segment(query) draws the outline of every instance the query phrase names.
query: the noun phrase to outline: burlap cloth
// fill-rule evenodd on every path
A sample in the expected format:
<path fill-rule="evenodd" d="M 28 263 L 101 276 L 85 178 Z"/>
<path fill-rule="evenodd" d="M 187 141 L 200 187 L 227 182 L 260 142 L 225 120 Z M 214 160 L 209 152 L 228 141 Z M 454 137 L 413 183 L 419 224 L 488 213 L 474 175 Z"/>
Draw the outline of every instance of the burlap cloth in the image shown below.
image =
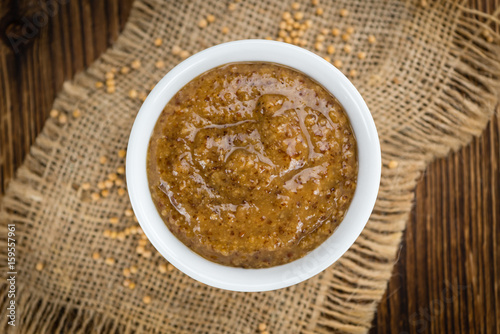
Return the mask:
<path fill-rule="evenodd" d="M 120 196 L 114 191 L 107 197 L 93 202 L 81 185 L 89 181 L 93 187 L 124 163 L 115 153 L 126 146 L 130 128 L 142 101 L 126 96 L 131 88 L 144 93 L 181 59 L 170 52 L 173 44 L 193 53 L 215 44 L 236 39 L 277 37 L 282 13 L 290 10 L 291 2 L 253 0 L 236 3 L 234 12 L 228 10 L 226 1 L 176 1 L 140 0 L 135 3 L 125 30 L 114 45 L 86 71 L 67 83 L 54 103 L 55 108 L 67 114 L 68 122 L 50 118 L 2 202 L 1 267 L 3 277 L 6 272 L 6 223 L 15 223 L 17 232 L 17 328 L 21 333 L 146 332 L 190 333 L 257 333 L 259 323 L 265 323 L 271 333 L 366 332 L 385 289 L 412 204 L 417 179 L 430 160 L 462 145 L 481 132 L 492 112 L 498 97 L 500 68 L 498 38 L 490 29 L 499 19 L 470 10 L 450 1 L 431 2 L 424 8 L 417 2 L 383 1 L 320 1 L 325 14 L 318 16 L 309 1 L 301 1 L 301 11 L 314 23 L 304 36 L 309 41 L 305 47 L 313 50 L 316 35 L 322 29 L 354 27 L 349 43 L 353 52 L 342 52 L 342 38 L 328 35 L 325 46 L 332 43 L 338 48 L 332 59 L 342 59 L 344 72 L 356 69 L 358 75 L 352 79 L 364 97 L 375 119 L 382 145 L 383 169 L 380 193 L 370 221 L 352 248 L 333 266 L 310 280 L 292 287 L 267 293 L 240 293 L 223 291 L 200 284 L 176 270 L 160 272 L 157 265 L 165 261 L 154 250 L 151 258 L 137 254 L 139 234 L 115 238 L 103 235 L 105 229 L 115 231 L 138 224 L 124 213 L 129 206 L 127 196 Z M 104 81 L 106 72 L 139 59 L 142 67 L 127 74 L 116 74 L 116 92 L 112 94 L 95 87 L 96 81 Z M 6 280 L 1 278 L 0 317 L 3 327 L 6 322 Z M 129 277 L 135 288 L 125 287 L 123 269 L 136 265 L 139 271 Z M 201 30 L 196 23 L 207 14 L 214 14 L 217 20 Z M 167 65 L 162 70 L 154 66 L 159 59 Z M 347 8 L 350 14 L 342 18 L 338 11 Z M 108 218 L 117 216 L 119 224 L 111 225 Z M 358 59 L 358 51 L 366 52 L 366 60 Z M 397 168 L 387 168 L 390 160 L 398 163 Z M 77 107 L 82 117 L 74 118 L 72 113 Z M 376 36 L 376 43 L 368 43 L 368 35 Z M 105 264 L 108 257 L 116 260 L 113 266 Z M 161 46 L 154 46 L 157 37 L 164 39 Z M 99 156 L 109 157 L 105 164 L 99 163 Z M 223 26 L 230 27 L 228 34 L 220 34 Z M 101 259 L 92 259 L 93 252 L 99 252 Z M 151 303 L 144 303 L 143 296 L 151 296 Z M 38 263 L 45 265 L 41 272 L 35 269 Z"/>

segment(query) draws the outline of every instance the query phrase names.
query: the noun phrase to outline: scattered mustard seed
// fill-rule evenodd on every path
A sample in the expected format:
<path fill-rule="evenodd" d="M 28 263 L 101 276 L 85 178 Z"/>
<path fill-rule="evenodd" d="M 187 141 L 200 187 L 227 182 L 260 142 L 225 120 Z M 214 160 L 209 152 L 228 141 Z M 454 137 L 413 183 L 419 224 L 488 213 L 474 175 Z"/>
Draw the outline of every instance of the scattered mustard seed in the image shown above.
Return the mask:
<path fill-rule="evenodd" d="M 341 68 L 342 66 L 342 61 L 337 59 L 338 60 L 334 60 L 333 65 L 338 68 Z"/>
<path fill-rule="evenodd" d="M 130 282 L 129 287 L 128 285 L 129 289 L 133 290 L 135 288 L 136 284 L 134 282 Z"/>
<path fill-rule="evenodd" d="M 271 334 L 266 330 L 265 330 L 260 333 L 262 334 Z"/>
<path fill-rule="evenodd" d="M 116 179 L 114 182 L 116 186 L 122 186 L 124 183 L 125 182 L 121 179 Z"/>
<path fill-rule="evenodd" d="M 150 296 L 147 295 L 143 297 L 143 302 L 146 304 L 150 304 L 152 300 Z"/>
<path fill-rule="evenodd" d="M 331 58 L 328 56 L 324 56 L 323 59 L 324 59 L 328 62 L 331 62 Z"/>
<path fill-rule="evenodd" d="M 294 10 L 298 10 L 300 8 L 300 4 L 296 2 L 294 3 L 292 3 L 291 8 Z"/>
<path fill-rule="evenodd" d="M 180 55 L 181 58 L 184 59 L 188 58 L 190 54 L 189 53 L 188 51 L 184 50 L 182 50 L 179 55 Z"/>
<path fill-rule="evenodd" d="M 124 268 L 123 271 L 123 275 L 126 277 L 130 277 L 131 273 L 130 269 L 128 268 Z"/>
<path fill-rule="evenodd" d="M 162 273 L 166 273 L 167 271 L 167 264 L 165 263 L 160 263 L 158 267 L 159 272 Z"/>
<path fill-rule="evenodd" d="M 125 216 L 130 217 L 134 215 L 132 214 L 134 214 L 132 209 L 126 209 L 124 213 L 125 213 Z"/>
<path fill-rule="evenodd" d="M 67 122 L 67 117 L 66 115 L 61 113 L 58 118 L 59 123 L 64 124 Z"/>
<path fill-rule="evenodd" d="M 420 5 L 422 8 L 426 8 L 428 5 L 427 0 L 422 0 L 420 1 Z"/>
<path fill-rule="evenodd" d="M 319 4 L 319 0 L 311 0 L 311 4 L 314 6 L 318 5 Z"/>
<path fill-rule="evenodd" d="M 105 75 L 105 77 L 107 80 L 114 79 L 114 73 L 112 72 L 107 72 Z"/>
<path fill-rule="evenodd" d="M 74 109 L 72 113 L 72 116 L 75 118 L 79 118 L 81 115 L 81 113 L 79 109 Z"/>
<path fill-rule="evenodd" d="M 234 11 L 236 9 L 236 5 L 235 3 L 232 3 L 228 4 L 228 10 L 230 11 Z"/>
<path fill-rule="evenodd" d="M 125 279 L 123 282 L 123 286 L 125 287 L 129 287 L 129 286 L 131 282 L 129 279 Z"/>
<path fill-rule="evenodd" d="M 314 44 L 316 50 L 319 51 L 323 50 L 323 44 L 319 42 L 316 42 L 315 45 Z"/>
<path fill-rule="evenodd" d="M 327 48 L 327 52 L 330 56 L 331 55 L 335 53 L 335 47 L 333 45 L 329 45 Z"/>
<path fill-rule="evenodd" d="M 89 190 L 91 186 L 90 183 L 86 182 L 87 183 L 83 183 L 81 186 L 82 189 L 85 190 Z"/>
<path fill-rule="evenodd" d="M 222 27 L 221 31 L 222 35 L 223 33 L 224 35 L 229 33 L 229 28 L 227 26 L 223 26 L 225 27 Z"/>
<path fill-rule="evenodd" d="M 124 67 L 121 67 L 120 72 L 122 74 L 128 74 L 130 71 L 130 67 L 126 66 L 122 66 Z"/>
<path fill-rule="evenodd" d="M 101 191 L 101 196 L 104 197 L 104 198 L 109 196 L 109 190 L 107 189 L 105 189 Z"/>
<path fill-rule="evenodd" d="M 125 167 L 121 166 L 117 168 L 117 174 L 124 174 L 125 172 Z"/>
<path fill-rule="evenodd" d="M 91 199 L 94 201 L 96 201 L 100 199 L 100 194 L 98 193 L 92 193 L 91 195 Z"/>
<path fill-rule="evenodd" d="M 350 35 L 348 34 L 342 34 L 341 38 L 342 38 L 343 41 L 349 41 L 350 37 Z"/>
<path fill-rule="evenodd" d="M 265 331 L 267 329 L 267 325 L 264 323 L 260 323 L 258 326 L 259 331 Z"/>
<path fill-rule="evenodd" d="M 132 274 L 136 274 L 138 272 L 138 268 L 137 267 L 133 265 L 133 266 L 130 267 L 130 270 Z"/>
<path fill-rule="evenodd" d="M 105 264 L 110 265 L 114 265 L 115 263 L 115 259 L 111 257 L 109 257 L 105 259 Z"/>
<path fill-rule="evenodd" d="M 106 186 L 104 181 L 99 181 L 97 184 L 97 188 L 101 190 L 105 188 Z"/>
<path fill-rule="evenodd" d="M 339 35 L 340 34 L 340 30 L 337 28 L 333 28 L 331 31 L 332 35 L 335 37 Z"/>
<path fill-rule="evenodd" d="M 139 254 L 143 254 L 145 251 L 145 250 L 144 246 L 137 246 L 136 248 L 136 252 Z"/>
<path fill-rule="evenodd" d="M 207 15 L 206 19 L 208 23 L 213 23 L 215 20 L 215 16 L 211 14 Z"/>
<path fill-rule="evenodd" d="M 351 46 L 349 45 L 345 45 L 343 49 L 345 53 L 350 53 L 352 50 Z"/>
<path fill-rule="evenodd" d="M 108 86 L 106 89 L 107 93 L 111 94 L 115 92 L 116 90 L 115 86 Z"/>
<path fill-rule="evenodd" d="M 323 8 L 320 7 L 316 9 L 316 14 L 319 16 L 323 15 L 324 11 Z"/>
<path fill-rule="evenodd" d="M 358 76 L 357 75 L 357 71 L 355 69 L 351 69 L 349 72 L 349 76 L 354 77 Z"/>
<path fill-rule="evenodd" d="M 137 69 L 141 67 L 141 63 L 140 60 L 134 60 L 131 64 L 131 68 L 133 69 Z"/>
<path fill-rule="evenodd" d="M 397 168 L 399 163 L 397 161 L 393 160 L 392 160 L 388 163 L 388 167 L 391 169 L 393 169 Z"/>
<path fill-rule="evenodd" d="M 126 194 L 126 190 L 123 188 L 119 188 L 117 191 L 117 192 L 120 197 L 125 195 Z"/>
<path fill-rule="evenodd" d="M 154 41 L 154 45 L 158 47 L 162 45 L 163 42 L 161 38 L 156 38 Z"/>
<path fill-rule="evenodd" d="M 107 229 L 103 231 L 103 235 L 104 237 L 108 237 L 108 239 L 111 235 L 111 231 Z"/>
<path fill-rule="evenodd" d="M 119 218 L 115 216 L 116 217 L 111 217 L 109 218 L 109 222 L 112 224 L 117 224 L 119 222 Z"/>
<path fill-rule="evenodd" d="M 364 52 L 358 52 L 357 56 L 360 60 L 364 60 L 366 57 L 366 53 Z"/>
<path fill-rule="evenodd" d="M 370 44 L 374 44 L 376 41 L 376 39 L 374 35 L 370 35 L 369 37 L 368 35 L 368 41 Z"/>
<path fill-rule="evenodd" d="M 207 27 L 208 23 L 206 19 L 202 19 L 198 21 L 198 26 L 203 29 L 203 28 Z"/>
<path fill-rule="evenodd" d="M 171 50 L 171 53 L 174 55 L 179 55 L 182 50 L 179 46 L 175 45 L 174 45 Z"/>
<path fill-rule="evenodd" d="M 109 175 L 108 173 L 108 179 L 112 181 L 116 180 L 117 176 L 118 175 L 114 173 L 110 173 Z"/>
<path fill-rule="evenodd" d="M 354 33 L 354 28 L 352 27 L 347 27 L 346 32 L 346 33 L 350 34 Z"/>
<path fill-rule="evenodd" d="M 103 155 L 104 156 L 100 156 L 99 161 L 100 164 L 105 164 L 107 161 L 107 157 Z"/>
<path fill-rule="evenodd" d="M 171 264 L 170 263 L 167 265 L 167 269 L 168 271 L 172 271 L 176 268 Z"/>
<path fill-rule="evenodd" d="M 319 42 L 323 42 L 325 40 L 325 36 L 321 34 L 318 34 L 316 37 L 316 41 Z"/>
<path fill-rule="evenodd" d="M 155 63 L 155 67 L 159 69 L 162 69 L 166 66 L 165 65 L 164 61 L 160 60 Z"/>
<path fill-rule="evenodd" d="M 394 77 L 392 80 L 393 83 L 398 85 L 399 84 L 401 83 L 398 77 Z"/>
<path fill-rule="evenodd" d="M 288 20 L 292 18 L 290 17 L 292 17 L 290 12 L 285 12 L 282 14 L 282 18 L 285 20 Z"/>
<path fill-rule="evenodd" d="M 44 268 L 44 264 L 43 262 L 39 262 L 35 265 L 37 266 L 35 267 L 37 271 L 42 271 Z"/>
<path fill-rule="evenodd" d="M 95 87 L 98 88 L 102 88 L 104 84 L 102 83 L 104 82 L 98 81 L 95 83 Z"/>
<path fill-rule="evenodd" d="M 118 151 L 118 157 L 120 158 L 124 158 L 126 155 L 126 150 L 122 150 L 124 149 Z"/>
<path fill-rule="evenodd" d="M 340 10 L 339 13 L 341 17 L 344 17 L 348 16 L 349 12 L 347 9 L 344 8 Z"/>
<path fill-rule="evenodd" d="M 109 188 L 108 189 L 113 187 L 113 183 L 114 185 L 113 181 L 109 180 L 105 180 L 107 181 L 104 181 L 104 184 L 105 188 Z"/>
<path fill-rule="evenodd" d="M 294 15 L 294 19 L 298 21 L 302 20 L 304 16 L 305 15 L 301 12 L 296 12 Z"/>
<path fill-rule="evenodd" d="M 94 260 L 98 260 L 100 257 L 100 253 L 96 252 L 95 251 L 92 255 L 92 259 Z"/>

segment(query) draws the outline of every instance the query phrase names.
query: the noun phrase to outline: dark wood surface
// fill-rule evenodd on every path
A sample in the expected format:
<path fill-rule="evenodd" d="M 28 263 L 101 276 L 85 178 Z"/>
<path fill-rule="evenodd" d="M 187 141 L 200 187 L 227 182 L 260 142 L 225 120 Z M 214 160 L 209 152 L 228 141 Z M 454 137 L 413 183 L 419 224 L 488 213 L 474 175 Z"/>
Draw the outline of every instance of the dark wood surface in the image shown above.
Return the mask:
<path fill-rule="evenodd" d="M 417 185 L 415 206 L 402 241 L 399 257 L 386 293 L 379 306 L 373 324 L 372 333 L 500 333 L 500 128 L 500 119 L 494 116 L 480 138 L 476 138 L 471 144 L 446 158 L 437 160 L 430 165 Z M 44 23 L 38 15 L 48 1 L 28 0 L 2 0 L 0 7 L 0 198 L 17 168 L 21 163 L 48 116 L 52 102 L 63 83 L 92 62 L 115 40 L 127 19 L 133 0 L 83 0 L 79 1 L 57 0 L 57 12 Z M 498 0 L 471 2 L 477 8 L 491 12 L 497 7 Z M 38 24 L 27 28 L 34 20 Z M 23 39 L 15 37 L 29 35 Z"/>

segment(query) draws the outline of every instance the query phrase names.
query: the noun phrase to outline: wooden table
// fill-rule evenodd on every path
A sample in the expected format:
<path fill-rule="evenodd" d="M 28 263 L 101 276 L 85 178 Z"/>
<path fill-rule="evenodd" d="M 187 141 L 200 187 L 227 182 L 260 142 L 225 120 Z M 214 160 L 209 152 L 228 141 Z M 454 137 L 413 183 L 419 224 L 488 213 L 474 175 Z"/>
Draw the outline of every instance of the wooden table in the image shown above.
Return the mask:
<path fill-rule="evenodd" d="M 418 183 L 414 210 L 403 238 L 398 261 L 394 268 L 387 292 L 379 306 L 373 324 L 372 333 L 420 333 L 424 332 L 443 333 L 500 333 L 500 118 L 493 117 L 483 134 L 466 147 L 432 163 Z M 17 168 L 21 163 L 48 116 L 51 104 L 63 82 L 87 66 L 112 44 L 125 24 L 133 0 L 87 0 L 75 1 L 59 0 L 58 12 L 45 23 L 29 32 L 30 37 L 12 43 L 8 36 L 21 35 L 25 19 L 32 20 L 46 1 L 5 0 L 0 3 L 0 29 L 2 37 L 0 43 L 0 198 Z M 471 2 L 476 8 L 492 12 L 500 0 Z"/>

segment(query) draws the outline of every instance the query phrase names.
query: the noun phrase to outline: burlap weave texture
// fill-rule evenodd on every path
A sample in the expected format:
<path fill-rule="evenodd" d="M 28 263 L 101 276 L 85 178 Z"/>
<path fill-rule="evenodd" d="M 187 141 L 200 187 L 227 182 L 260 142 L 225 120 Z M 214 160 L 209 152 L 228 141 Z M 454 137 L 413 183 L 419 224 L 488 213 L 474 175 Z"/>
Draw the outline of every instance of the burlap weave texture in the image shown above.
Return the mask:
<path fill-rule="evenodd" d="M 240 1 L 231 12 L 226 1 L 181 1 L 137 0 L 126 27 L 114 46 L 87 70 L 68 82 L 54 103 L 55 108 L 67 114 L 70 121 L 64 124 L 50 118 L 2 202 L 1 224 L 15 223 L 18 232 L 19 272 L 24 274 L 18 283 L 19 333 L 151 332 L 174 333 L 256 333 L 258 323 L 267 323 L 270 333 L 321 333 L 332 332 L 364 333 L 369 327 L 376 307 L 385 290 L 403 230 L 411 208 L 416 181 L 429 161 L 468 142 L 473 135 L 478 135 L 491 115 L 500 87 L 500 47 L 490 24 L 498 24 L 498 18 L 474 12 L 452 1 L 430 2 L 425 8 L 412 1 L 320 1 L 325 13 L 318 16 L 309 1 L 301 1 L 300 11 L 313 23 L 303 36 L 308 42 L 305 47 L 314 51 L 315 36 L 324 28 L 355 29 L 347 42 L 328 33 L 324 45 L 333 44 L 337 50 L 330 58 L 342 61 L 343 72 L 358 71 L 352 80 L 365 99 L 375 119 L 382 146 L 383 172 L 379 196 L 370 221 L 352 248 L 333 266 L 316 277 L 293 287 L 267 293 L 237 293 L 210 288 L 193 280 L 176 270 L 160 273 L 157 265 L 164 260 L 155 252 L 148 258 L 137 254 L 138 234 L 119 239 L 103 236 L 104 229 L 117 230 L 137 224 L 123 212 L 130 206 L 127 197 L 114 193 L 93 202 L 81 185 L 89 181 L 93 186 L 124 164 L 116 153 L 127 146 L 128 134 L 142 101 L 128 97 L 131 88 L 144 93 L 182 59 L 170 52 L 174 45 L 193 53 L 213 45 L 236 39 L 277 37 L 282 13 L 291 10 L 291 1 Z M 105 81 L 105 72 L 131 64 L 136 59 L 142 65 L 126 74 L 116 73 L 116 92 L 110 94 L 95 85 L 96 81 Z M 134 289 L 123 286 L 123 269 L 132 266 L 139 268 L 129 279 L 137 284 Z M 5 319 L 6 286 L 2 277 L 0 316 Z M 196 23 L 209 13 L 217 19 L 202 30 Z M 481 33 L 489 30 L 494 42 L 487 41 Z M 118 225 L 110 225 L 109 217 L 120 217 Z M 77 108 L 82 116 L 74 120 L 71 112 Z M 389 161 L 398 161 L 397 168 L 387 169 Z M 352 53 L 342 52 L 344 44 L 352 46 Z M 338 14 L 343 7 L 350 13 L 344 18 Z M 155 38 L 163 38 L 162 46 L 154 46 Z M 2 252 L 1 270 L 4 274 L 6 261 Z M 34 270 L 37 263 L 44 263 L 43 271 Z M 108 256 L 117 262 L 113 265 L 106 265 Z M 143 296 L 151 296 L 151 303 L 144 304 Z M 98 163 L 101 156 L 107 156 L 106 164 Z M 101 259 L 92 259 L 93 252 L 99 252 Z M 6 240 L 0 239 L 0 248 L 5 249 Z M 229 27 L 229 33 L 221 34 L 223 26 Z M 375 44 L 368 41 L 371 34 L 376 38 Z M 365 51 L 366 60 L 357 56 Z M 165 67 L 158 66 L 158 60 L 164 61 Z"/>

